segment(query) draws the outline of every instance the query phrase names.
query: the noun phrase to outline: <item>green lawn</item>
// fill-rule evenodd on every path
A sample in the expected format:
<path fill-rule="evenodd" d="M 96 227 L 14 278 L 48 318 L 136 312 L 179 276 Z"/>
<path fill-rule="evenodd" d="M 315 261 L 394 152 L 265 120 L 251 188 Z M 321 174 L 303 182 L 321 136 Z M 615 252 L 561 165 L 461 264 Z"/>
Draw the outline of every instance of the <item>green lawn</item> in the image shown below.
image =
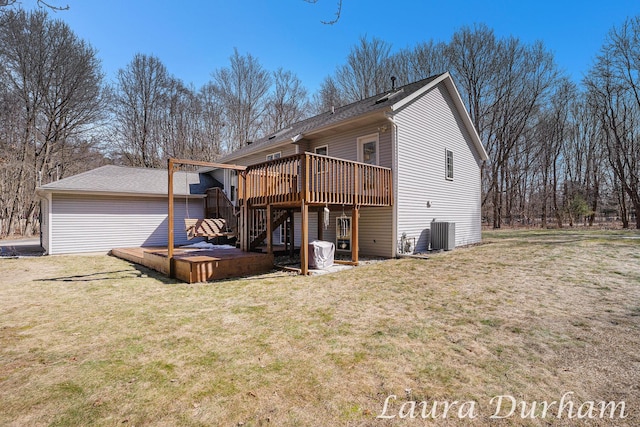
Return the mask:
<path fill-rule="evenodd" d="M 629 231 L 538 231 L 485 232 L 484 244 L 435 255 L 428 260 L 407 259 L 386 261 L 327 276 L 301 277 L 278 272 L 254 278 L 190 285 L 171 281 L 148 270 L 108 256 L 61 256 L 0 261 L 0 425 L 331 426 L 424 425 L 418 407 L 415 420 L 398 418 L 410 401 L 436 403 L 439 416 L 446 401 L 451 407 L 446 419 L 426 420 L 426 425 L 467 425 L 471 420 L 458 418 L 460 408 L 467 412 L 474 401 L 475 425 L 640 425 L 640 234 Z M 488 419 L 496 410 L 494 396 L 511 396 L 523 403 L 558 401 L 568 392 L 576 409 L 591 402 L 624 402 L 626 419 L 578 421 L 552 407 L 544 419 L 538 406 L 534 419 L 523 420 L 519 412 L 501 421 Z M 382 414 L 384 402 L 391 395 L 388 411 Z M 394 419 L 375 418 L 385 413 Z"/>

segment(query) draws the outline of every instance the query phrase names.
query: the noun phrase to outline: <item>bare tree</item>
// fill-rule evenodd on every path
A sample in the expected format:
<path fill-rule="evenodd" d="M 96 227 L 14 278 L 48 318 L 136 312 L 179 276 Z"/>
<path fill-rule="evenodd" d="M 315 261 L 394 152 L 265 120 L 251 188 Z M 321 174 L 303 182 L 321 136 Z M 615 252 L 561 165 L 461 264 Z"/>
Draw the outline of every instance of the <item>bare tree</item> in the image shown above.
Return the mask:
<path fill-rule="evenodd" d="M 200 124 L 199 129 L 200 135 L 199 139 L 203 141 L 202 150 L 199 156 L 208 161 L 215 161 L 224 151 L 224 144 L 223 140 L 224 136 L 224 107 L 221 101 L 216 95 L 214 84 L 210 83 L 202 87 L 198 93 L 198 97 L 200 101 Z"/>
<path fill-rule="evenodd" d="M 162 111 L 168 101 L 171 79 L 165 66 L 157 57 L 137 53 L 132 60 L 125 68 L 118 71 L 116 87 L 113 92 L 112 108 L 115 140 L 114 142 L 126 164 L 134 166 L 157 167 L 163 165 L 163 155 L 158 127 Z"/>
<path fill-rule="evenodd" d="M 37 0 L 38 6 L 42 7 L 47 8 L 53 11 L 58 11 L 69 10 L 69 5 L 62 6 L 58 6 L 50 3 L 43 0 Z M 6 7 L 22 3 L 18 0 L 0 0 L 0 7 Z"/>
<path fill-rule="evenodd" d="M 504 43 L 497 40 L 493 31 L 485 25 L 480 24 L 473 27 L 463 27 L 453 35 L 450 42 L 445 50 L 453 73 L 464 97 L 471 118 L 478 132 L 487 139 L 492 117 L 491 108 L 496 103 L 495 92 L 499 89 L 498 76 L 508 64 L 502 50 L 506 47 Z M 429 49 L 424 53 L 429 54 Z"/>
<path fill-rule="evenodd" d="M 540 177 L 539 187 L 541 198 L 540 204 L 541 226 L 546 229 L 549 215 L 551 210 L 555 217 L 558 227 L 563 227 L 564 213 L 559 196 L 559 186 L 562 180 L 563 165 L 560 161 L 562 154 L 568 151 L 565 145 L 567 139 L 569 120 L 569 114 L 572 100 L 576 95 L 576 88 L 567 80 L 563 80 L 557 87 L 556 91 L 551 95 L 549 104 L 543 107 L 538 115 L 538 121 L 534 130 L 534 142 L 537 149 L 536 158 L 536 164 Z"/>
<path fill-rule="evenodd" d="M 636 228 L 640 228 L 640 175 L 640 42 L 640 16 L 625 21 L 620 27 L 611 30 L 594 66 L 585 80 L 591 104 L 596 110 L 603 127 L 605 144 L 610 165 L 623 189 L 627 195 L 636 213 Z"/>
<path fill-rule="evenodd" d="M 102 76 L 96 51 L 73 34 L 67 25 L 60 21 L 50 20 L 44 11 L 31 12 L 9 10 L 0 16 L 0 84 L 3 88 L 2 95 L 11 105 L 11 113 L 3 112 L 4 141 L 0 141 L 0 146 L 5 156 L 4 173 L 11 185 L 3 190 L 9 191 L 7 222 L 1 233 L 5 234 L 14 232 L 14 224 L 20 222 L 19 231 L 23 234 L 35 221 L 37 204 L 33 190 L 37 182 L 45 182 L 55 169 L 57 178 L 61 178 L 75 160 L 73 154 L 78 144 L 85 144 L 90 140 L 84 137 L 101 118 L 101 88 Z"/>
<path fill-rule="evenodd" d="M 535 117 L 557 79 L 557 71 L 552 56 L 541 43 L 526 45 L 514 38 L 496 39 L 491 29 L 481 25 L 473 28 L 464 28 L 454 35 L 447 51 L 454 76 L 460 85 L 462 95 L 467 105 L 472 120 L 484 143 L 490 158 L 483 175 L 484 198 L 483 207 L 491 209 L 485 215 L 491 216 L 493 227 L 500 228 L 504 218 L 511 216 L 511 206 L 521 178 L 521 171 L 513 169 L 518 167 L 515 162 L 524 151 L 520 145 L 530 137 Z"/>
<path fill-rule="evenodd" d="M 338 68 L 335 79 L 346 99 L 350 102 L 364 99 L 382 92 L 390 87 L 391 78 L 389 63 L 391 45 L 375 37 L 371 41 L 362 36 L 357 45 L 352 48 L 347 58 L 346 64 Z"/>
<path fill-rule="evenodd" d="M 216 70 L 213 74 L 216 95 L 224 105 L 225 115 L 225 127 L 227 134 L 227 148 L 230 152 L 240 147 L 247 142 L 252 141 L 259 136 L 262 131 L 265 110 L 267 103 L 267 97 L 271 82 L 270 75 L 260 64 L 256 58 L 249 54 L 243 56 L 235 49 L 233 54 L 230 58 L 230 66 Z"/>
<path fill-rule="evenodd" d="M 388 74 L 396 77 L 398 86 L 410 83 L 436 75 L 450 70 L 449 60 L 446 54 L 446 44 L 441 42 L 437 43 L 431 40 L 427 42 L 421 42 L 411 49 L 402 49 L 394 54 L 389 58 L 388 65 L 389 70 Z"/>
<path fill-rule="evenodd" d="M 338 22 L 341 16 L 342 8 L 342 0 L 337 0 L 337 5 L 335 14 L 334 18 L 328 21 L 324 21 L 324 20 L 321 21 L 323 24 L 332 25 Z M 317 0 L 304 0 L 305 2 L 315 4 L 319 1 Z"/>
<path fill-rule="evenodd" d="M 605 180 L 606 154 L 603 130 L 597 114 L 584 95 L 575 96 L 565 102 L 568 107 L 569 115 L 566 120 L 567 135 L 562 154 L 565 165 L 566 180 L 571 183 L 574 191 L 569 197 L 578 196 L 584 199 L 589 208 L 588 224 L 593 225 L 599 208 L 602 195 L 603 184 Z"/>
<path fill-rule="evenodd" d="M 273 73 L 274 88 L 267 101 L 268 105 L 266 112 L 267 132 L 271 133 L 287 127 L 303 118 L 309 110 L 309 104 L 307 92 L 299 78 L 289 71 L 285 71 L 281 68 Z"/>
<path fill-rule="evenodd" d="M 312 111 L 316 114 L 320 114 L 329 111 L 333 108 L 339 107 L 347 103 L 344 96 L 333 77 L 327 76 L 320 85 L 320 89 L 313 95 Z"/>

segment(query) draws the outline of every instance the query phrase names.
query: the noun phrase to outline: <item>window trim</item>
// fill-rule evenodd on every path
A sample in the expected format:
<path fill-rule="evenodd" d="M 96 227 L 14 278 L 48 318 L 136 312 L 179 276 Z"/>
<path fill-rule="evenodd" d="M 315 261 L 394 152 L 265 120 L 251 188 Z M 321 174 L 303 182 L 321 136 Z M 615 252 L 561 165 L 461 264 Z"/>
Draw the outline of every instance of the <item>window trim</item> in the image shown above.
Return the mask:
<path fill-rule="evenodd" d="M 278 159 L 282 157 L 282 152 L 280 151 L 276 152 L 275 152 L 267 154 L 266 155 L 265 157 L 266 161 L 269 161 Z M 277 155 L 279 156 L 277 157 L 273 157 Z M 271 158 L 268 157 L 272 156 L 271 157 Z"/>
<path fill-rule="evenodd" d="M 375 165 L 379 167 L 380 154 L 379 133 L 375 133 L 373 134 L 365 135 L 357 138 L 357 161 L 365 164 L 363 156 L 364 155 L 363 151 L 363 147 L 365 143 L 375 142 L 376 146 L 376 158 Z"/>
<path fill-rule="evenodd" d="M 445 149 L 445 179 L 449 181 L 453 181 L 454 179 L 454 163 L 453 150 Z"/>
<path fill-rule="evenodd" d="M 325 148 L 326 150 L 326 154 L 323 155 L 328 156 L 329 155 L 328 144 L 326 144 L 324 145 L 315 147 L 314 149 L 314 153 L 317 154 L 322 155 L 318 153 L 318 149 Z"/>
<path fill-rule="evenodd" d="M 278 226 L 279 236 L 279 244 L 281 245 L 285 244 L 285 237 L 284 233 L 286 233 L 286 231 L 284 225 L 285 224 L 282 224 Z"/>

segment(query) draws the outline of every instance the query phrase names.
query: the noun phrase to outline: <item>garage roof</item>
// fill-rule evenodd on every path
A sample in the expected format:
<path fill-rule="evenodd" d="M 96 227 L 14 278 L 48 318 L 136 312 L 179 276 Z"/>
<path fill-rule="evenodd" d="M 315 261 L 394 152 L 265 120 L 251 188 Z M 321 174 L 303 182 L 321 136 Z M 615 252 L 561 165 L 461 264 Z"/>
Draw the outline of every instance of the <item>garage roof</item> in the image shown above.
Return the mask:
<path fill-rule="evenodd" d="M 107 165 L 50 183 L 37 188 L 38 192 L 48 192 L 57 193 L 72 192 L 101 193 L 125 193 L 145 195 L 167 195 L 168 174 L 166 169 L 137 168 L 111 165 Z M 179 196 L 204 194 L 207 189 L 219 185 L 215 179 L 208 175 L 195 172 L 174 172 L 174 195 Z"/>

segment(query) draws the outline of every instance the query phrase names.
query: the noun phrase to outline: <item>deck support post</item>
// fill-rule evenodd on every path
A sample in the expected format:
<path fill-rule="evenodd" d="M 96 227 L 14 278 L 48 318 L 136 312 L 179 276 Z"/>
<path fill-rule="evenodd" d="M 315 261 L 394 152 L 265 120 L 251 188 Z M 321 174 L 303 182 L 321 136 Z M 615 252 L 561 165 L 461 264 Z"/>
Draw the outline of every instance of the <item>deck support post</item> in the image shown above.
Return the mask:
<path fill-rule="evenodd" d="M 356 266 L 358 265 L 359 239 L 359 207 L 355 204 L 352 209 L 351 232 L 351 255 L 352 261 Z"/>
<path fill-rule="evenodd" d="M 247 176 L 246 171 L 242 171 L 239 173 L 238 188 L 239 198 L 242 197 L 242 202 L 240 210 L 240 214 L 238 228 L 238 235 L 240 243 L 240 249 L 245 252 L 249 252 L 249 227 L 248 223 L 249 211 L 246 198 L 247 184 Z"/>
<path fill-rule="evenodd" d="M 174 159 L 170 158 L 168 160 L 168 272 L 169 278 L 175 278 L 174 244 L 174 201 L 173 186 L 174 164 Z"/>
<path fill-rule="evenodd" d="M 301 166 L 302 185 L 301 190 L 302 190 L 301 211 L 301 246 L 300 251 L 301 273 L 303 275 L 308 275 L 308 248 L 309 238 L 308 216 L 309 212 L 308 204 L 310 199 L 309 176 L 309 155 L 305 153 Z"/>
<path fill-rule="evenodd" d="M 267 244 L 267 251 L 268 255 L 273 253 L 273 232 L 272 225 L 273 227 L 272 220 L 272 208 L 271 204 L 267 204 L 266 209 L 266 222 Z"/>
<path fill-rule="evenodd" d="M 241 171 L 245 177 L 247 167 L 228 164 L 215 163 L 200 161 L 190 160 L 175 158 L 170 158 L 167 160 L 168 170 L 168 189 L 167 193 L 168 199 L 168 226 L 168 242 L 167 246 L 168 250 L 168 264 L 167 269 L 170 278 L 175 278 L 175 270 L 174 247 L 175 243 L 174 234 L 174 193 L 173 188 L 175 165 L 186 165 L 211 167 Z"/>
<path fill-rule="evenodd" d="M 309 257 L 308 248 L 308 205 L 304 199 L 301 203 L 301 246 L 300 251 L 301 273 L 303 275 L 308 275 L 308 255 Z"/>

